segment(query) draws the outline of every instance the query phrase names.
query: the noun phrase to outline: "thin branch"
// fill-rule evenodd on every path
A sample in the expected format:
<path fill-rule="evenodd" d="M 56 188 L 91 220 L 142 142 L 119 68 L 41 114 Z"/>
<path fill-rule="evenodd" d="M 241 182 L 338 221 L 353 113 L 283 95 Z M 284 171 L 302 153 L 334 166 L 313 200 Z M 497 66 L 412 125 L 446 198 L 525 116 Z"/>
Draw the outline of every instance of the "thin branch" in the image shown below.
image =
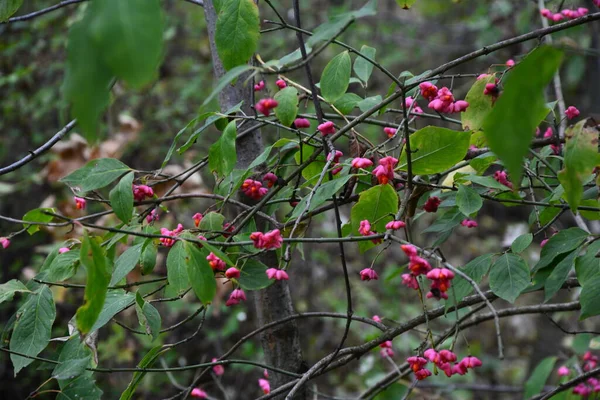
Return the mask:
<path fill-rule="evenodd" d="M 572 20 L 545 28 L 540 29 L 521 35 L 510 38 L 482 48 L 467 54 L 440 66 L 432 70 L 421 79 L 405 87 L 406 91 L 413 88 L 423 82 L 432 79 L 437 75 L 445 72 L 450 69 L 485 55 L 487 55 L 503 48 L 531 40 L 539 39 L 547 35 L 565 30 L 577 26 L 588 23 L 593 21 L 600 20 L 600 12 L 591 14 Z"/>
<path fill-rule="evenodd" d="M 570 380 L 560 385 L 554 389 L 543 394 L 532 397 L 530 400 L 546 400 L 551 398 L 555 395 L 571 388 L 579 384 L 580 383 L 584 382 L 590 378 L 600 375 L 600 367 L 589 371 L 583 374 L 576 378 Z"/>
<path fill-rule="evenodd" d="M 0 176 L 12 172 L 33 160 L 34 159 L 48 151 L 50 149 L 68 133 L 76 124 L 76 120 L 72 120 L 62 129 L 58 132 L 49 140 L 41 146 L 34 150 L 29 152 L 29 154 L 18 161 L 12 164 L 2 168 L 0 168 Z M 84 0 L 77 0 L 78 2 Z"/>
<path fill-rule="evenodd" d="M 55 5 L 48 7 L 44 9 L 20 16 L 10 18 L 6 21 L 0 21 L 0 24 L 6 24 L 16 22 L 26 21 L 37 17 L 51 12 L 73 4 L 83 3 L 88 0 L 65 0 Z M 184 1 L 203 7 L 204 5 L 203 0 L 184 0 Z"/>
<path fill-rule="evenodd" d="M 494 317 L 496 335 L 498 346 L 498 356 L 500 359 L 504 359 L 502 338 L 501 336 L 499 318 L 497 311 L 495 308 L 481 290 L 475 281 L 472 279 L 462 271 L 449 264 L 444 258 L 431 251 L 420 249 L 425 256 L 437 259 L 447 268 L 467 281 L 474 289 L 490 310 Z M 391 239 L 397 242 L 405 244 L 410 244 L 410 243 L 394 236 L 390 235 Z"/>
<path fill-rule="evenodd" d="M 4 24 L 23 21 L 29 20 L 56 10 L 70 5 L 80 3 L 88 0 L 67 0 L 61 2 L 57 4 L 41 10 L 37 11 L 25 15 L 9 18 L 8 20 L 1 22 L 0 20 L 0 24 Z"/>

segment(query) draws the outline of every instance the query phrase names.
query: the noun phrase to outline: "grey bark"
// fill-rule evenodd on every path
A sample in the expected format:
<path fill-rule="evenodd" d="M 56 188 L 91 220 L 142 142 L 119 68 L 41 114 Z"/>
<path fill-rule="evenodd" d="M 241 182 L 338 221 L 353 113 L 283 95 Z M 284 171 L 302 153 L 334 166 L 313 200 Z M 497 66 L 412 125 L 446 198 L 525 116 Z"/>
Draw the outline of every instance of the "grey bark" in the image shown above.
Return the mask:
<path fill-rule="evenodd" d="M 298 330 L 296 320 L 279 326 L 261 333 L 261 342 L 265 356 L 266 364 L 285 370 L 293 372 L 303 372 L 303 362 Z M 258 324 L 261 326 L 294 314 L 293 303 L 287 281 L 277 281 L 267 289 L 254 293 L 254 301 L 258 319 Z M 251 82 L 245 83 L 249 75 L 244 75 L 237 79 L 236 85 L 229 85 L 219 94 L 220 110 L 225 111 L 243 101 L 242 109 L 249 114 L 253 114 L 252 106 L 254 102 L 253 86 Z M 264 146 L 259 128 L 236 142 L 237 160 L 237 168 L 245 168 L 262 153 Z M 207 23 L 214 73 L 217 79 L 221 78 L 226 72 L 219 57 L 214 39 L 217 17 L 212 0 L 206 0 L 204 4 L 205 16 Z M 282 374 L 269 372 L 269 378 L 272 390 L 295 378 Z M 261 261 L 270 268 L 277 268 L 278 262 L 275 252 L 267 252 L 261 257 Z M 304 399 L 306 394 L 302 393 L 295 399 Z M 265 228 L 264 224 L 257 226 L 259 230 Z M 276 399 L 284 398 L 280 396 Z"/>

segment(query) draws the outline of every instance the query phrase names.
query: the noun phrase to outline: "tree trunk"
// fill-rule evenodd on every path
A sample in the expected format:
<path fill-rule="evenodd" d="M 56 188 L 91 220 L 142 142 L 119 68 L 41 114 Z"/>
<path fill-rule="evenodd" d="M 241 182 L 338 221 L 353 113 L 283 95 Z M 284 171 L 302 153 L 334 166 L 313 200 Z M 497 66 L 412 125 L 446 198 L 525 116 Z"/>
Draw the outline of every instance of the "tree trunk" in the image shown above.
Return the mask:
<path fill-rule="evenodd" d="M 299 372 L 303 369 L 302 353 L 296 321 L 293 321 L 263 332 L 261 338 L 266 364 L 288 371 Z M 293 305 L 287 281 L 277 281 L 266 289 L 254 293 L 254 299 L 259 327 L 294 314 Z M 219 95 L 220 108 L 224 111 L 243 101 L 242 109 L 249 114 L 254 113 L 250 106 L 254 103 L 253 87 L 251 83 L 243 85 L 248 75 L 238 77 L 236 85 L 227 85 Z M 236 142 L 237 159 L 237 168 L 244 169 L 262 153 L 264 149 L 260 129 L 257 129 Z M 209 38 L 215 76 L 219 80 L 226 72 L 218 55 L 214 38 L 217 16 L 211 0 L 204 0 L 205 17 L 207 22 Z M 289 376 L 269 371 L 269 379 L 273 389 L 295 378 Z M 270 268 L 278 268 L 278 260 L 275 252 L 267 252 L 261 257 L 261 261 Z M 257 221 L 258 229 L 263 231 L 266 227 L 261 221 Z M 304 399 L 305 395 L 303 391 L 296 399 Z M 277 396 L 278 399 L 285 396 Z"/>

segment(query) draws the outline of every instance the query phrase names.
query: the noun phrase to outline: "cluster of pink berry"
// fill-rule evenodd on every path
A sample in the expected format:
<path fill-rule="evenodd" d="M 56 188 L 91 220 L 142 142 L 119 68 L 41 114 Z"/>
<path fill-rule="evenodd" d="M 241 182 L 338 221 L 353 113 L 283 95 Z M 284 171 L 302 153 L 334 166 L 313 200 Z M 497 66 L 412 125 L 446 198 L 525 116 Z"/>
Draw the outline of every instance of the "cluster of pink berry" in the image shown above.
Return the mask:
<path fill-rule="evenodd" d="M 430 213 L 436 213 L 441 203 L 441 199 L 437 196 L 433 196 L 428 198 L 428 199 L 423 206 L 423 211 Z"/>
<path fill-rule="evenodd" d="M 392 357 L 394 356 L 394 352 L 392 346 L 392 341 L 388 340 L 380 344 L 380 353 L 383 358 Z"/>
<path fill-rule="evenodd" d="M 199 388 L 195 388 L 190 393 L 191 397 L 202 399 L 208 399 L 208 394 L 203 390 Z M 212 370 L 216 376 L 221 376 L 224 374 L 225 370 L 223 365 L 213 365 Z M 213 358 L 211 362 L 218 362 L 217 358 Z"/>
<path fill-rule="evenodd" d="M 76 208 L 82 210 L 86 208 L 86 200 L 83 198 L 79 198 L 81 197 L 74 196 L 74 200 L 76 205 Z"/>
<path fill-rule="evenodd" d="M 600 382 L 598 379 L 591 377 L 584 382 L 580 383 L 574 387 L 572 393 L 582 397 L 587 398 L 593 393 L 600 393 Z M 599 358 L 588 351 L 582 357 L 583 363 L 581 367 L 583 371 L 587 372 L 596 368 L 598 365 Z M 564 365 L 558 368 L 557 373 L 560 377 L 568 377 L 571 373 L 569 368 Z"/>
<path fill-rule="evenodd" d="M 482 363 L 477 357 L 471 356 L 464 357 L 460 362 L 456 362 L 457 358 L 456 354 L 449 350 L 441 350 L 438 352 L 432 348 L 430 348 L 423 353 L 425 357 L 413 356 L 408 358 L 407 362 L 418 380 L 422 380 L 432 375 L 431 371 L 424 367 L 430 362 L 431 362 L 444 371 L 447 377 L 457 374 L 460 375 L 465 375 L 469 369 L 480 367 Z"/>
<path fill-rule="evenodd" d="M 554 144 L 550 144 L 550 147 L 555 155 L 559 155 L 561 151 L 563 145 L 559 144 L 558 145 L 553 143 Z M 543 138 L 552 138 L 554 134 L 552 128 L 550 127 L 549 126 L 543 134 Z M 540 135 L 541 134 L 540 127 L 536 128 L 536 135 Z"/>
<path fill-rule="evenodd" d="M 362 220 L 361 222 L 360 220 L 358 232 L 363 236 L 370 236 L 375 235 L 378 233 L 372 230 L 371 229 L 371 225 L 369 221 L 367 220 Z M 379 244 L 382 242 L 381 238 L 377 238 L 379 239 L 372 239 L 373 244 Z"/>
<path fill-rule="evenodd" d="M 432 268 L 429 262 L 423 258 L 418 256 L 417 248 L 412 245 L 401 245 L 402 250 L 409 258 L 409 263 L 408 268 L 411 272 L 402 275 L 402 284 L 407 287 L 417 290 L 419 289 L 419 285 L 417 277 L 424 274 L 431 282 L 430 290 L 426 296 L 427 298 L 448 299 L 447 292 L 451 285 L 451 282 L 455 275 L 451 270 L 444 268 Z"/>
<path fill-rule="evenodd" d="M 351 166 L 357 169 L 364 168 L 362 169 L 367 168 L 371 166 L 373 166 L 373 161 L 369 159 L 365 158 L 354 158 L 351 162 Z"/>
<path fill-rule="evenodd" d="M 278 106 L 278 102 L 272 98 L 263 98 L 255 105 L 255 109 L 264 115 L 269 116 L 272 109 L 276 108 Z M 266 86 L 265 82 L 262 79 L 259 83 L 254 85 L 254 91 L 262 91 Z M 283 89 L 288 86 L 285 81 L 281 79 L 276 81 L 276 85 L 281 89 Z"/>
<path fill-rule="evenodd" d="M 430 82 L 424 82 L 419 85 L 422 96 L 429 101 L 428 107 L 438 112 L 448 114 L 463 112 L 467 109 L 469 105 L 467 101 L 461 100 L 456 101 L 451 91 L 446 87 L 438 88 Z"/>
<path fill-rule="evenodd" d="M 496 171 L 494 174 L 494 179 L 498 182 L 512 189 L 513 188 L 513 184 L 508 180 L 508 176 L 506 172 L 504 171 Z"/>
<path fill-rule="evenodd" d="M 333 166 L 332 173 L 333 175 L 337 175 L 342 169 L 342 167 L 340 163 L 340 159 L 343 155 L 342 151 L 337 150 L 334 152 L 329 153 L 327 157 L 327 161 L 333 160 Z"/>
<path fill-rule="evenodd" d="M 253 232 L 250 236 L 250 238 L 253 242 L 254 247 L 258 249 L 272 250 L 282 247 L 283 239 L 279 230 L 277 229 L 265 233 L 259 232 Z"/>
<path fill-rule="evenodd" d="M 270 384 L 268 379 L 269 377 L 268 371 L 265 369 L 263 374 L 264 378 L 260 378 L 258 381 L 258 384 L 260 388 L 265 395 L 270 393 Z"/>
<path fill-rule="evenodd" d="M 210 267 L 215 271 L 221 271 L 225 270 L 226 266 L 226 263 L 218 257 L 212 252 L 206 257 L 206 258 L 209 263 Z"/>
<path fill-rule="evenodd" d="M 468 228 L 474 228 L 478 227 L 478 223 L 475 221 L 471 219 L 468 218 L 461 221 L 461 225 Z"/>
<path fill-rule="evenodd" d="M 379 165 L 371 172 L 375 175 L 378 180 L 379 184 L 386 184 L 393 180 L 394 176 L 394 170 L 398 163 L 398 159 L 388 156 L 379 160 Z"/>
<path fill-rule="evenodd" d="M 176 229 L 172 230 L 172 231 L 166 228 L 161 228 L 160 231 L 161 235 L 166 236 L 178 236 L 183 230 L 184 229 L 182 224 L 178 224 Z M 175 243 L 176 239 L 172 238 L 160 238 L 159 240 L 163 246 L 170 247 L 172 247 Z"/>
<path fill-rule="evenodd" d="M 335 127 L 334 123 L 330 121 L 327 121 L 323 123 L 319 125 L 318 124 L 318 129 L 321 133 L 323 137 L 330 135 L 335 133 Z"/>
<path fill-rule="evenodd" d="M 254 91 L 261 91 L 266 87 L 266 83 L 262 80 L 258 82 L 260 83 L 255 84 L 254 87 Z M 286 82 L 282 79 L 278 79 L 275 83 L 278 87 L 279 89 L 283 89 L 288 86 L 287 85 Z"/>
<path fill-rule="evenodd" d="M 246 179 L 241 186 L 241 191 L 248 197 L 254 200 L 260 200 L 269 190 L 263 186 L 261 182 L 256 180 L 250 179 Z"/>
<path fill-rule="evenodd" d="M 364 220 L 360 222 L 358 232 L 363 236 L 367 236 L 376 235 L 377 233 L 371 229 L 371 225 L 368 220 Z M 365 268 L 359 272 L 362 281 L 378 280 L 378 275 L 375 270 L 371 268 Z M 388 222 L 385 226 L 386 230 L 397 230 L 402 228 L 407 225 L 402 221 L 397 220 Z M 379 244 L 382 242 L 382 238 L 372 239 L 373 244 Z"/>
<path fill-rule="evenodd" d="M 263 185 L 260 181 L 252 179 L 246 179 L 242 184 L 240 190 L 248 197 L 254 200 L 259 200 L 268 192 L 268 188 L 272 188 L 279 179 L 274 173 L 268 172 L 263 176 L 262 180 L 266 185 L 268 187 L 263 187 Z"/>
<path fill-rule="evenodd" d="M 154 196 L 154 193 L 152 188 L 146 185 L 133 185 L 132 187 L 134 198 L 134 200 L 138 202 L 143 201 L 146 197 L 150 198 Z"/>
<path fill-rule="evenodd" d="M 545 9 L 540 10 L 540 14 L 547 19 L 554 22 L 558 22 L 564 19 L 574 19 L 579 18 L 587 14 L 590 11 L 586 8 L 580 7 L 577 10 L 565 9 L 558 13 L 554 13 L 548 9 L 544 8 Z"/>
<path fill-rule="evenodd" d="M 239 304 L 242 301 L 246 301 L 246 297 L 245 293 L 242 289 L 238 288 L 234 289 L 230 295 L 230 296 L 226 302 L 226 306 L 230 307 L 231 306 Z"/>

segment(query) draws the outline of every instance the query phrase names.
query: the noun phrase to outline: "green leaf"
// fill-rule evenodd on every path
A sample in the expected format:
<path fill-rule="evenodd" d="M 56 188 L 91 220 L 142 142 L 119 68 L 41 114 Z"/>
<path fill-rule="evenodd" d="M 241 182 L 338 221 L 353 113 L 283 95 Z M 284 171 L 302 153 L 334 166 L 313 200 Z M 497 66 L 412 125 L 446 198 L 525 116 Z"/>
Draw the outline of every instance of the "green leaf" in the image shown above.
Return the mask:
<path fill-rule="evenodd" d="M 189 256 L 188 255 L 185 249 L 185 245 L 183 241 L 178 240 L 168 253 L 166 265 L 167 267 L 167 276 L 169 284 L 174 289 L 176 294 L 179 295 L 186 291 L 190 285 L 189 278 L 186 266 L 189 261 L 185 259 Z"/>
<path fill-rule="evenodd" d="M 491 111 L 493 107 L 493 97 L 489 95 L 484 95 L 485 86 L 489 83 L 494 83 L 496 78 L 494 74 L 487 77 L 477 80 L 466 95 L 465 100 L 469 103 L 469 107 L 461 115 L 461 119 L 463 130 L 470 131 L 476 131 L 480 130 L 486 117 Z"/>
<path fill-rule="evenodd" d="M 465 175 L 460 177 L 460 181 L 468 181 L 488 188 L 502 190 L 509 190 L 510 188 L 500 183 L 490 176 Z"/>
<path fill-rule="evenodd" d="M 0 285 L 0 304 L 6 301 L 11 301 L 15 293 L 19 292 L 24 293 L 31 293 L 31 291 L 21 282 L 16 279 L 14 279 Z"/>
<path fill-rule="evenodd" d="M 208 251 L 213 253 L 230 267 L 234 267 L 236 265 L 229 258 L 226 253 L 222 252 L 218 247 L 202 242 L 202 247 L 207 249 Z"/>
<path fill-rule="evenodd" d="M 320 81 L 322 95 L 328 102 L 333 103 L 342 97 L 348 88 L 351 72 L 351 59 L 348 51 L 344 51 L 332 59 L 326 66 L 321 77 L 321 83 Z"/>
<path fill-rule="evenodd" d="M 129 172 L 124 176 L 114 188 L 110 191 L 109 196 L 110 204 L 118 218 L 125 223 L 127 223 L 131 220 L 133 211 L 133 201 L 134 199 L 132 187 L 134 176 L 134 172 Z"/>
<path fill-rule="evenodd" d="M 6 21 L 20 8 L 23 3 L 23 0 L 0 0 L 0 22 Z"/>
<path fill-rule="evenodd" d="M 376 105 L 382 102 L 382 97 L 379 95 L 376 96 L 368 97 L 360 101 L 357 105 L 362 112 L 365 112 Z"/>
<path fill-rule="evenodd" d="M 108 185 L 121 176 L 131 170 L 128 166 L 116 159 L 107 158 L 96 159 L 89 162 L 83 167 L 60 179 L 60 181 L 71 187 L 77 187 L 83 193 L 93 190 L 102 188 Z"/>
<path fill-rule="evenodd" d="M 557 357 L 547 357 L 540 362 L 536 367 L 525 384 L 525 391 L 522 399 L 528 399 L 542 392 L 544 389 L 545 384 L 553 370 Z"/>
<path fill-rule="evenodd" d="M 417 0 L 396 0 L 397 4 L 404 9 L 410 9 L 411 6 L 415 4 Z"/>
<path fill-rule="evenodd" d="M 464 185 L 458 185 L 458 191 L 456 197 L 456 203 L 460 211 L 464 214 L 468 216 L 478 211 L 483 206 L 483 201 L 479 194 L 474 190 L 468 186 Z"/>
<path fill-rule="evenodd" d="M 135 302 L 135 298 L 133 295 L 122 290 L 109 290 L 106 295 L 106 298 L 101 313 L 92 327 L 90 333 L 98 330 L 106 324 L 116 315 Z"/>
<path fill-rule="evenodd" d="M 595 316 L 600 314 L 600 276 L 594 276 L 594 277 L 586 281 L 582 288 L 579 300 L 581 304 L 580 320 Z"/>
<path fill-rule="evenodd" d="M 311 200 L 310 206 L 307 211 L 310 212 L 328 200 L 344 186 L 353 176 L 348 174 L 344 176 L 322 184 L 315 192 Z M 302 199 L 294 209 L 294 211 L 290 219 L 297 218 L 304 209 L 308 200 L 308 195 Z"/>
<path fill-rule="evenodd" d="M 483 128 L 490 148 L 504 163 L 517 191 L 521 178 L 523 158 L 527 155 L 535 129 L 548 112 L 545 104 L 544 91 L 560 65 L 563 53 L 553 47 L 541 46 L 534 50 L 509 73 L 504 85 L 504 90 L 492 110 L 483 121 Z"/>
<path fill-rule="evenodd" d="M 586 253 L 578 257 L 575 261 L 575 267 L 578 281 L 581 285 L 585 285 L 588 280 L 597 276 L 600 276 L 600 259 L 596 256 L 600 250 L 600 241 L 595 241 L 586 248 Z"/>
<path fill-rule="evenodd" d="M 282 125 L 289 127 L 295 121 L 298 111 L 298 91 L 293 87 L 287 87 L 275 94 L 274 99 L 278 102 L 278 106 L 274 110 L 277 117 Z"/>
<path fill-rule="evenodd" d="M 219 14 L 224 0 L 212 0 L 213 6 L 217 15 Z"/>
<path fill-rule="evenodd" d="M 86 375 L 84 374 L 71 381 L 64 387 L 61 390 L 57 397 L 57 400 L 79 400 L 83 399 L 90 400 L 99 400 L 102 398 L 103 392 L 96 386 L 95 381 L 91 375 Z"/>
<path fill-rule="evenodd" d="M 412 169 L 413 174 L 424 175 L 433 174 L 442 172 L 453 166 L 464 158 L 468 150 L 470 136 L 469 132 L 454 131 L 449 129 L 431 126 L 419 130 L 410 135 L 410 139 Z M 403 150 L 399 163 L 401 170 L 407 170 L 406 152 Z"/>
<path fill-rule="evenodd" d="M 325 156 L 321 154 L 312 162 L 302 170 L 302 176 L 308 181 L 320 175 L 322 171 L 326 164 Z M 302 152 L 302 159 L 300 159 L 300 151 L 296 152 L 295 157 L 294 157 L 297 164 L 300 165 L 311 157 L 314 152 L 314 147 L 303 144 L 301 144 Z M 328 181 L 327 174 L 323 181 Z"/>
<path fill-rule="evenodd" d="M 579 210 L 580 215 L 584 218 L 591 221 L 596 220 L 600 220 L 600 212 L 596 211 L 583 210 Z M 581 201 L 579 205 L 589 207 L 600 208 L 600 201 L 593 199 L 585 199 Z M 585 192 L 584 195 L 585 197 Z"/>
<path fill-rule="evenodd" d="M 593 337 L 592 333 L 581 333 L 576 335 L 572 342 L 571 347 L 574 352 L 579 355 L 585 354 L 590 348 L 590 343 Z"/>
<path fill-rule="evenodd" d="M 144 243 L 141 243 L 136 245 L 129 248 L 119 256 L 115 263 L 114 270 L 109 285 L 112 286 L 117 285 L 122 279 L 126 277 L 128 273 L 132 271 L 139 261 L 141 256 Z"/>
<path fill-rule="evenodd" d="M 59 254 L 55 257 L 47 268 L 42 270 L 40 274 L 43 274 L 43 279 L 51 282 L 64 281 L 70 278 L 75 274 L 77 265 L 78 265 L 80 258 L 80 252 L 72 250 L 61 254 Z"/>
<path fill-rule="evenodd" d="M 238 278 L 238 282 L 243 290 L 261 290 L 271 285 L 274 281 L 267 278 L 266 271 L 268 267 L 258 260 L 252 258 L 247 260 L 240 271 L 240 278 Z"/>
<path fill-rule="evenodd" d="M 82 336 L 87 335 L 91 330 L 99 316 L 103 308 L 110 279 L 110 276 L 107 270 L 107 261 L 103 250 L 95 239 L 90 239 L 85 230 L 81 248 L 80 258 L 87 271 L 87 279 L 84 297 L 85 303 L 77 309 L 76 316 L 77 328 Z"/>
<path fill-rule="evenodd" d="M 392 220 L 398 209 L 398 196 L 391 185 L 386 184 L 384 185 L 378 185 L 360 193 L 358 202 L 352 208 L 351 212 L 352 234 L 355 236 L 360 236 L 358 230 L 361 220 L 368 220 L 371 224 L 371 228 L 374 232 L 381 233 L 385 233 L 385 225 Z M 361 253 L 375 246 L 371 241 L 359 241 L 359 249 Z"/>
<path fill-rule="evenodd" d="M 333 104 L 334 107 L 339 110 L 342 114 L 346 115 L 350 114 L 355 107 L 363 100 L 361 97 L 354 93 L 346 93 L 336 101 Z"/>
<path fill-rule="evenodd" d="M 79 359 L 86 358 L 92 355 L 91 349 L 85 343 L 77 333 L 74 333 L 64 344 L 61 350 L 57 361 L 61 363 L 65 363 L 69 360 L 74 359 Z M 58 383 L 66 383 L 63 381 Z M 63 385 L 61 384 L 61 388 Z"/>
<path fill-rule="evenodd" d="M 51 329 L 56 316 L 55 306 L 51 292 L 48 286 L 42 285 L 35 293 L 31 295 L 23 305 L 17 311 L 17 317 L 9 345 L 10 350 L 34 357 L 47 347 L 51 337 Z M 13 364 L 15 377 L 22 368 L 30 364 L 35 360 L 12 354 L 10 356 Z"/>
<path fill-rule="evenodd" d="M 140 326 L 143 328 L 147 335 L 151 335 L 152 339 L 155 340 L 158 336 L 160 332 L 161 324 L 161 317 L 159 313 L 153 305 L 143 299 L 139 292 L 136 292 L 136 312 Z"/>
<path fill-rule="evenodd" d="M 459 269 L 477 283 L 480 283 L 489 270 L 492 263 L 493 254 L 485 254 L 474 259 L 467 264 L 463 268 Z M 470 294 L 474 290 L 472 285 L 466 280 L 457 274 L 452 283 L 452 286 L 448 292 L 448 298 L 446 301 L 446 309 L 461 301 L 466 296 Z"/>
<path fill-rule="evenodd" d="M 583 185 L 584 181 L 592 172 L 599 163 L 600 159 L 598 153 L 598 133 L 595 128 L 585 128 L 586 120 L 583 120 L 571 127 L 565 132 L 566 142 L 564 157 L 564 169 L 559 172 L 558 177 L 565 191 L 566 198 L 573 212 L 577 212 L 577 208 L 580 204 L 583 193 Z"/>
<path fill-rule="evenodd" d="M 198 139 L 201 134 L 208 128 L 217 122 L 221 120 L 225 120 L 221 113 L 214 112 L 210 112 L 202 114 L 198 117 L 198 121 L 206 119 L 206 121 L 202 127 L 196 129 L 184 145 L 177 149 L 178 153 L 181 154 L 190 148 Z M 241 111 L 243 101 L 228 109 L 223 115 L 233 116 L 237 113 Z"/>
<path fill-rule="evenodd" d="M 323 41 L 327 41 L 335 37 L 341 33 L 345 25 L 353 20 L 367 16 L 371 16 L 376 14 L 377 0 L 369 0 L 364 6 L 357 10 L 339 14 L 334 17 L 329 21 L 319 26 L 313 31 L 313 35 L 308 39 L 307 44 L 308 46 L 313 47 Z"/>
<path fill-rule="evenodd" d="M 158 358 L 161 355 L 169 350 L 171 348 L 163 348 L 163 346 L 157 346 L 153 348 L 145 355 L 137 366 L 139 368 L 150 368 Z M 132 379 L 125 391 L 121 394 L 120 400 L 131 400 L 134 394 L 137 387 L 147 372 L 139 371 L 134 373 Z"/>
<path fill-rule="evenodd" d="M 28 212 L 21 218 L 25 221 L 37 222 L 42 223 L 47 223 L 51 222 L 54 217 L 51 215 L 46 214 L 49 213 L 56 213 L 56 210 L 53 208 L 38 208 Z M 40 227 L 39 225 L 35 225 L 23 224 L 29 234 L 32 235 L 38 231 L 39 231 Z"/>
<path fill-rule="evenodd" d="M 588 233 L 578 228 L 570 228 L 561 231 L 555 235 L 552 236 L 541 250 L 540 259 L 533 269 L 535 271 L 547 267 L 558 255 L 569 252 L 580 246 L 586 239 L 589 234 Z"/>
<path fill-rule="evenodd" d="M 515 253 L 521 253 L 529 247 L 533 240 L 533 235 L 530 233 L 525 234 L 521 235 L 514 240 L 511 246 L 512 251 Z"/>
<path fill-rule="evenodd" d="M 88 356 L 84 358 L 70 359 L 65 361 L 61 363 L 56 366 L 52 373 L 52 378 L 59 380 L 71 379 L 82 374 L 86 369 L 89 365 L 92 356 Z"/>
<path fill-rule="evenodd" d="M 241 65 L 231 69 L 224 75 L 220 78 L 215 88 L 202 104 L 202 107 L 206 105 L 218 94 L 222 92 L 224 88 L 234 80 L 247 71 L 255 69 L 255 67 L 248 65 Z"/>
<path fill-rule="evenodd" d="M 157 247 L 153 241 L 154 240 L 148 240 L 144 245 L 140 258 L 139 262 L 142 275 L 147 275 L 151 273 L 155 268 L 158 251 Z"/>
<path fill-rule="evenodd" d="M 456 207 L 452 208 L 442 215 L 436 219 L 436 221 L 425 229 L 424 228 L 423 233 L 443 233 L 451 231 L 454 227 L 458 226 L 465 217 L 465 215 Z"/>
<path fill-rule="evenodd" d="M 541 208 L 539 215 L 539 219 L 542 226 L 547 224 L 552 220 L 561 212 L 561 208 L 555 207 L 544 207 L 546 208 Z M 533 226 L 533 223 L 529 224 Z"/>
<path fill-rule="evenodd" d="M 530 283 L 530 271 L 525 261 L 520 256 L 510 253 L 504 253 L 494 263 L 491 269 L 489 278 L 490 282 L 490 287 L 494 294 L 507 301 L 513 303 L 518 296 Z"/>
<path fill-rule="evenodd" d="M 215 37 L 215 41 L 218 53 L 225 69 L 229 70 L 234 67 L 247 63 L 254 53 L 255 53 L 260 35 L 260 23 L 258 9 L 257 5 L 251 0 L 225 0 L 221 6 L 216 25 Z"/>
<path fill-rule="evenodd" d="M 211 303 L 216 293 L 216 282 L 213 271 L 206 258 L 208 256 L 208 252 L 203 249 L 201 250 L 196 244 L 192 243 L 186 242 L 185 247 L 187 254 L 186 261 L 187 271 L 192 288 L 197 297 L 203 304 L 207 305 Z"/>
<path fill-rule="evenodd" d="M 209 212 L 204 216 L 199 225 L 199 229 L 203 231 L 212 232 L 219 232 L 223 230 L 225 218 L 223 215 L 215 212 Z"/>
<path fill-rule="evenodd" d="M 171 158 L 174 151 L 180 138 L 193 126 L 199 121 L 210 116 L 216 114 L 213 112 L 209 112 L 201 115 L 189 121 L 187 125 L 181 129 L 179 131 L 175 136 L 169 148 L 161 166 L 161 168 L 165 168 L 165 167 Z"/>
<path fill-rule="evenodd" d="M 353 66 L 354 72 L 359 79 L 366 85 L 372 73 L 374 65 L 370 62 L 359 56 L 358 56 L 355 61 Z M 363 45 L 360 50 L 360 53 L 369 58 L 375 61 L 376 49 L 368 46 L 367 45 Z"/>
<path fill-rule="evenodd" d="M 545 287 L 545 295 L 544 302 L 546 302 L 555 294 L 559 291 L 566 280 L 575 263 L 575 259 L 580 251 L 576 250 L 570 253 L 557 264 L 553 269 L 551 273 L 547 278 L 544 285 Z"/>
<path fill-rule="evenodd" d="M 237 161 L 236 148 L 236 132 L 237 130 L 235 121 L 231 121 L 227 126 L 218 141 L 211 146 L 209 150 L 209 166 L 212 171 L 216 172 L 220 176 L 228 175 L 234 168 Z"/>
<path fill-rule="evenodd" d="M 161 6 L 158 0 L 105 0 L 92 2 L 87 12 L 92 16 L 89 28 L 90 34 L 103 61 L 112 71 L 114 75 L 136 87 L 141 87 L 155 78 L 163 55 L 163 33 L 165 25 Z"/>
<path fill-rule="evenodd" d="M 297 141 L 283 138 L 276 142 L 271 146 L 266 147 L 262 153 L 249 165 L 247 169 L 250 170 L 266 162 L 273 148 L 277 148 L 289 145 L 297 146 Z M 243 178 L 239 178 L 241 184 L 242 179 Z M 243 171 L 246 172 L 248 171 Z"/>
<path fill-rule="evenodd" d="M 477 157 L 471 160 L 468 164 L 475 170 L 477 174 L 482 174 L 493 164 L 497 161 L 497 157 L 492 153 L 488 152 Z"/>
<path fill-rule="evenodd" d="M 93 16 L 89 8 L 83 20 L 74 23 L 69 31 L 67 50 L 67 63 L 63 89 L 66 99 L 71 105 L 71 115 L 77 120 L 77 124 L 81 131 L 88 141 L 92 142 L 96 140 L 98 120 L 103 111 L 109 103 L 109 89 L 113 76 L 109 68 L 101 59 L 100 53 L 93 43 L 89 28 Z"/>

